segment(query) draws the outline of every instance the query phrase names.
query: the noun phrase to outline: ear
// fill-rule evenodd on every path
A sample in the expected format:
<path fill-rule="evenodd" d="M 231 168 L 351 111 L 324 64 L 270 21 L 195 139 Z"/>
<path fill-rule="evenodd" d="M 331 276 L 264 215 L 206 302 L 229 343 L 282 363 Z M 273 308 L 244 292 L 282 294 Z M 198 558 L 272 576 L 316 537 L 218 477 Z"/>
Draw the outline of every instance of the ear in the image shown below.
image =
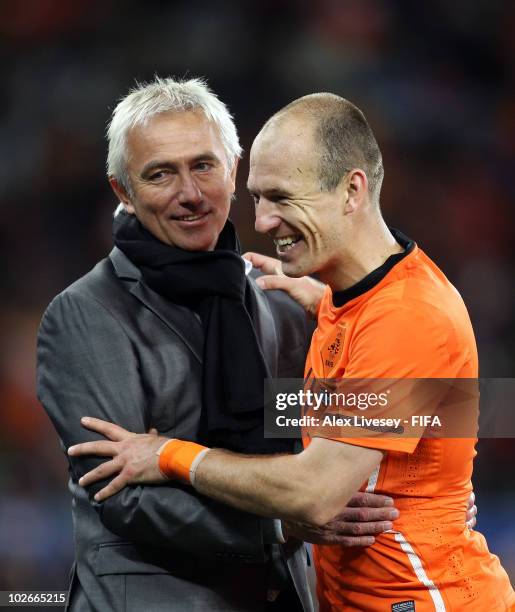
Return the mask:
<path fill-rule="evenodd" d="M 125 188 L 114 176 L 110 176 L 108 180 L 115 194 L 125 208 L 126 212 L 130 214 L 135 214 L 135 210 L 130 198 Z"/>
<path fill-rule="evenodd" d="M 346 199 L 344 209 L 344 213 L 347 214 L 351 213 L 358 209 L 368 197 L 368 180 L 364 171 L 358 168 L 357 169 L 353 169 L 348 173 L 345 181 L 346 189 Z"/>

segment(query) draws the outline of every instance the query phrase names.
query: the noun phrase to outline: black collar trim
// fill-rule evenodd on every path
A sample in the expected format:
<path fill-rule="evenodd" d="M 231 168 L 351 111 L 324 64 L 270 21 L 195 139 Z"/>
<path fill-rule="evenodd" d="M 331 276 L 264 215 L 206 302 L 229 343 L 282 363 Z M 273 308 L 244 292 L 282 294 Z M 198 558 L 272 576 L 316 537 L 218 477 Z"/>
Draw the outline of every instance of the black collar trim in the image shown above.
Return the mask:
<path fill-rule="evenodd" d="M 393 236 L 400 245 L 405 249 L 404 252 L 391 255 L 382 265 L 371 272 L 365 277 L 354 285 L 342 291 L 337 291 L 332 294 L 332 302 L 335 307 L 341 307 L 351 300 L 365 293 L 381 282 L 386 275 L 391 271 L 393 267 L 413 251 L 416 243 L 395 228 L 389 228 Z"/>

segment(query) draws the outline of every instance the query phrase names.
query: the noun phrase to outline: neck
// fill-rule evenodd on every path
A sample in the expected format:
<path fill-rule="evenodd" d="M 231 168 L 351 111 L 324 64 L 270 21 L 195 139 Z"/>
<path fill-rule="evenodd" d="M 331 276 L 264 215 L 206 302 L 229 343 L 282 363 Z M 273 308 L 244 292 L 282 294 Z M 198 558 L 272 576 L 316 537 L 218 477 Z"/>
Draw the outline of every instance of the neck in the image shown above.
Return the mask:
<path fill-rule="evenodd" d="M 330 286 L 333 291 L 339 291 L 349 288 L 364 278 L 374 270 L 382 265 L 391 255 L 403 252 L 403 248 L 395 240 L 381 216 L 378 216 L 352 229 L 352 244 L 335 261 L 333 266 L 320 274 L 320 280 Z"/>

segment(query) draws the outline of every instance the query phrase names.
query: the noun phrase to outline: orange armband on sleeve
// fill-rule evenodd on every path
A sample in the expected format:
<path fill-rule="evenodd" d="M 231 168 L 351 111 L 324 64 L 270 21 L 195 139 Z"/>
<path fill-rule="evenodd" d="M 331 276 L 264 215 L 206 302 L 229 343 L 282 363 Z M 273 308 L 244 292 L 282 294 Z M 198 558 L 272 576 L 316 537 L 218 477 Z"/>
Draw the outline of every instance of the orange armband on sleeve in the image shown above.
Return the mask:
<path fill-rule="evenodd" d="M 190 484 L 194 484 L 194 477 L 197 466 L 206 453 L 212 449 L 193 442 L 176 439 L 171 439 L 163 445 L 158 452 L 159 456 L 159 469 L 164 476 L 170 479 L 177 479 Z"/>

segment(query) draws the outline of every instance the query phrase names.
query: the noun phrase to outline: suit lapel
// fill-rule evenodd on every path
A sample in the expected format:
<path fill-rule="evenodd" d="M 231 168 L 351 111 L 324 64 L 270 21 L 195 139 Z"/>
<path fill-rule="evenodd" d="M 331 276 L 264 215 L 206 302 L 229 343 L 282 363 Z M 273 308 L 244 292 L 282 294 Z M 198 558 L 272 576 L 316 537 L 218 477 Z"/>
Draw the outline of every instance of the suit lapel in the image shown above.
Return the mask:
<path fill-rule="evenodd" d="M 253 276 L 249 275 L 251 291 L 251 314 L 257 336 L 265 361 L 273 378 L 277 375 L 278 353 L 278 344 L 274 320 L 269 304 L 262 290 L 255 285 Z"/>
<path fill-rule="evenodd" d="M 150 310 L 187 345 L 198 360 L 202 364 L 203 342 L 203 332 L 201 323 L 190 309 L 168 301 L 145 285 L 142 280 L 140 271 L 116 246 L 109 255 L 117 275 L 131 293 Z"/>
<path fill-rule="evenodd" d="M 190 309 L 170 302 L 146 286 L 142 281 L 133 282 L 129 290 L 132 294 L 144 304 L 176 334 L 177 334 L 194 354 L 198 361 L 202 363 L 203 337 L 203 332 L 201 324 Z"/>

